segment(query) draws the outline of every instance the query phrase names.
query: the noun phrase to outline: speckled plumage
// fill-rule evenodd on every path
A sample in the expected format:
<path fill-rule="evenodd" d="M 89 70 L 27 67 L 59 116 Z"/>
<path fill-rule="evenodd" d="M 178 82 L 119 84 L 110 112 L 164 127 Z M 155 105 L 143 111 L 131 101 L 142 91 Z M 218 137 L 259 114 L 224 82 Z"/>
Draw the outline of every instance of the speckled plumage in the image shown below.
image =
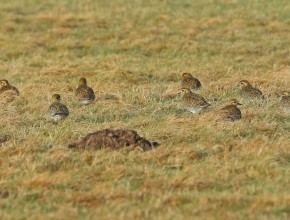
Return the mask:
<path fill-rule="evenodd" d="M 78 100 L 81 105 L 87 105 L 95 101 L 95 95 L 93 89 L 87 86 L 87 82 L 85 78 L 81 78 L 79 81 L 79 85 L 76 90 L 75 93 L 76 96 Z"/>
<path fill-rule="evenodd" d="M 223 120 L 229 121 L 233 121 L 240 120 L 242 116 L 241 110 L 237 107 L 237 105 L 241 105 L 236 99 L 232 99 L 228 101 L 228 105 L 227 105 L 221 109 L 220 110 L 220 115 Z"/>
<path fill-rule="evenodd" d="M 197 89 L 201 88 L 201 83 L 198 79 L 194 77 L 189 73 L 184 73 L 182 74 L 182 78 L 181 87 L 184 88 L 188 88 L 193 91 L 193 90 L 197 90 Z"/>
<path fill-rule="evenodd" d="M 193 113 L 199 113 L 205 111 L 210 105 L 204 97 L 198 94 L 193 93 L 189 88 L 182 88 L 181 90 L 182 96 L 181 101 L 184 108 Z"/>
<path fill-rule="evenodd" d="M 264 97 L 261 91 L 258 89 L 254 87 L 246 80 L 241 80 L 239 83 L 241 89 L 240 92 L 241 97 L 245 98 L 246 99 L 264 99 Z"/>
<path fill-rule="evenodd" d="M 0 90 L 0 94 L 6 92 L 11 92 L 15 95 L 19 95 L 19 92 L 17 88 L 13 86 L 11 86 L 7 80 L 3 79 L 4 80 L 0 80 L 0 84 L 1 86 Z"/>
<path fill-rule="evenodd" d="M 281 99 L 281 102 L 280 102 L 282 110 L 286 113 L 290 113 L 290 93 L 288 92 L 283 92 Z"/>
<path fill-rule="evenodd" d="M 49 117 L 52 121 L 56 122 L 62 119 L 64 119 L 69 116 L 69 111 L 67 107 L 67 106 L 63 105 L 65 104 L 60 103 L 60 95 L 58 94 L 54 94 L 52 97 L 52 103 L 49 107 L 48 112 Z"/>

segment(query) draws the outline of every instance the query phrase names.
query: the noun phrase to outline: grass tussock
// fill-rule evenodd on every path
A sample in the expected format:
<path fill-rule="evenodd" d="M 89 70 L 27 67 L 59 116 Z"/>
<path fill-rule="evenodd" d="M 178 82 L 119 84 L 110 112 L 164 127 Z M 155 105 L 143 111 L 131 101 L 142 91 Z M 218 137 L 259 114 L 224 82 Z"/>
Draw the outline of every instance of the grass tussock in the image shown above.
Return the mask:
<path fill-rule="evenodd" d="M 290 214 L 289 179 L 290 116 L 281 112 L 277 95 L 289 88 L 290 79 L 289 58 L 290 5 L 287 0 L 271 1 L 236 1 L 232 0 L 204 1 L 92 1 L 59 1 L 42 2 L 26 0 L 22 2 L 3 0 L 0 6 L 1 23 L 0 32 L 0 75 L 20 90 L 20 97 L 0 96 L 0 137 L 10 136 L 0 147 L 0 219 L 95 219 L 95 215 L 102 219 L 189 219 L 193 218 L 210 219 L 267 219 L 288 219 Z M 109 149 L 72 151 L 67 148 L 68 144 L 75 142 L 88 133 L 105 128 L 135 129 L 141 136 L 161 142 L 161 146 L 148 152 L 125 149 L 114 151 Z M 237 84 L 241 79 L 247 79 L 267 96 L 267 102 L 248 102 L 242 100 L 242 120 L 232 123 L 219 121 L 215 113 L 230 98 L 239 98 Z M 190 72 L 201 81 L 203 87 L 200 93 L 206 97 L 212 105 L 210 111 L 199 115 L 193 115 L 182 108 L 177 94 L 182 72 Z M 48 121 L 46 113 L 52 93 L 61 93 L 63 103 L 69 107 L 71 116 L 56 125 Z M 73 94 L 80 77 L 87 77 L 89 86 L 94 89 L 98 100 L 95 104 L 80 108 Z"/>

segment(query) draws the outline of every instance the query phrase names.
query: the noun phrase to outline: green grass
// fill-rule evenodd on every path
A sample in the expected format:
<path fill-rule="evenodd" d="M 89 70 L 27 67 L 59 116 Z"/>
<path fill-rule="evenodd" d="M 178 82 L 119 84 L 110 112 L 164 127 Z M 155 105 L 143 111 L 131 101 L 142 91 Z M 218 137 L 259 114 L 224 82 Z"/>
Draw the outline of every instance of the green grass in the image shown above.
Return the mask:
<path fill-rule="evenodd" d="M 127 1 L 122 0 L 106 1 L 85 1 L 53 0 L 45 2 L 37 0 L 14 1 L 2 0 L 0 6 L 0 78 L 5 78 L 20 90 L 21 96 L 12 102 L 1 102 L 0 135 L 7 134 L 12 138 L 0 147 L 0 219 L 214 219 L 290 219 L 289 167 L 290 163 L 290 118 L 277 107 L 279 101 L 274 93 L 289 89 L 290 4 L 288 0 L 268 1 L 237 0 Z M 124 128 L 135 129 L 141 136 L 159 141 L 163 144 L 157 149 L 147 152 L 124 149 L 119 151 L 101 150 L 74 151 L 67 148 L 68 144 L 76 141 L 88 133 L 105 128 Z M 268 99 L 267 103 L 242 103 L 243 120 L 233 123 L 217 122 L 215 113 L 227 99 L 238 97 L 237 82 L 242 79 L 247 79 L 263 91 Z M 182 72 L 190 72 L 202 81 L 203 87 L 201 92 L 212 104 L 212 112 L 194 116 L 182 108 L 176 95 Z M 66 120 L 55 125 L 48 121 L 46 113 L 51 95 L 56 92 L 61 94 L 64 103 L 68 105 L 71 113 Z M 98 100 L 93 106 L 79 107 L 74 96 L 74 90 L 80 77 L 85 77 L 96 92 Z"/>

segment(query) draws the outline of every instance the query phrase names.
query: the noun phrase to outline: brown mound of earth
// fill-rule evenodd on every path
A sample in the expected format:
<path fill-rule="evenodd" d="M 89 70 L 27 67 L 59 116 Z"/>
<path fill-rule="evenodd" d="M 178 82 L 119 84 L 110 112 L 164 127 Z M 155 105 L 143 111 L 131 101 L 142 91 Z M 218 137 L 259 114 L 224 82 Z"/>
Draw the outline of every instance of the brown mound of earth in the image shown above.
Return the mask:
<path fill-rule="evenodd" d="M 105 129 L 106 130 L 102 130 L 92 133 L 90 133 L 81 140 L 80 142 L 71 144 L 70 143 L 69 148 L 82 149 L 92 148 L 97 149 L 107 148 L 118 149 L 125 147 L 140 147 L 143 151 L 149 150 L 159 145 L 157 142 L 151 142 L 139 136 L 136 131 L 132 130 L 128 130 L 118 129 L 117 130 Z"/>

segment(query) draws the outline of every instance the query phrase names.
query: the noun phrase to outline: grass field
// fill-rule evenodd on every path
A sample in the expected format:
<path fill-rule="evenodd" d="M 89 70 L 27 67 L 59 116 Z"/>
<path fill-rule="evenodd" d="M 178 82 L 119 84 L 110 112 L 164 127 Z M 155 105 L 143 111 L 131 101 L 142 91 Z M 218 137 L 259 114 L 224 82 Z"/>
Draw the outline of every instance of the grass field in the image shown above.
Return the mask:
<path fill-rule="evenodd" d="M 206 0 L 200 1 L 184 0 L 180 1 L 126 0 L 105 1 L 83 0 L 42 1 L 38 0 L 0 0 L 0 78 L 5 78 L 20 91 L 21 95 L 12 102 L 0 101 L 0 135 L 10 135 L 10 140 L 0 146 L 0 219 L 290 219 L 290 117 L 279 110 L 276 92 L 289 89 L 290 77 L 290 2 L 286 0 Z M 146 152 L 125 149 L 118 151 L 106 149 L 100 150 L 74 151 L 67 148 L 68 144 L 76 141 L 88 133 L 105 128 L 125 128 L 134 129 L 142 136 L 163 143 L 159 148 Z M 242 120 L 234 123 L 226 123 L 215 120 L 216 110 L 222 107 L 228 98 L 239 98 L 237 86 L 240 79 L 246 79 L 262 90 L 268 100 L 266 104 L 244 103 L 241 108 L 243 115 Z M 193 115 L 182 108 L 176 95 L 183 72 L 190 72 L 202 81 L 203 89 L 199 92 L 209 99 L 213 110 L 199 115 Z M 52 93 L 60 93 L 71 114 L 66 120 L 56 125 L 48 121 L 46 113 Z M 80 77 L 86 77 L 90 86 L 96 91 L 98 101 L 91 106 L 80 107 L 74 97 L 74 91 Z"/>

